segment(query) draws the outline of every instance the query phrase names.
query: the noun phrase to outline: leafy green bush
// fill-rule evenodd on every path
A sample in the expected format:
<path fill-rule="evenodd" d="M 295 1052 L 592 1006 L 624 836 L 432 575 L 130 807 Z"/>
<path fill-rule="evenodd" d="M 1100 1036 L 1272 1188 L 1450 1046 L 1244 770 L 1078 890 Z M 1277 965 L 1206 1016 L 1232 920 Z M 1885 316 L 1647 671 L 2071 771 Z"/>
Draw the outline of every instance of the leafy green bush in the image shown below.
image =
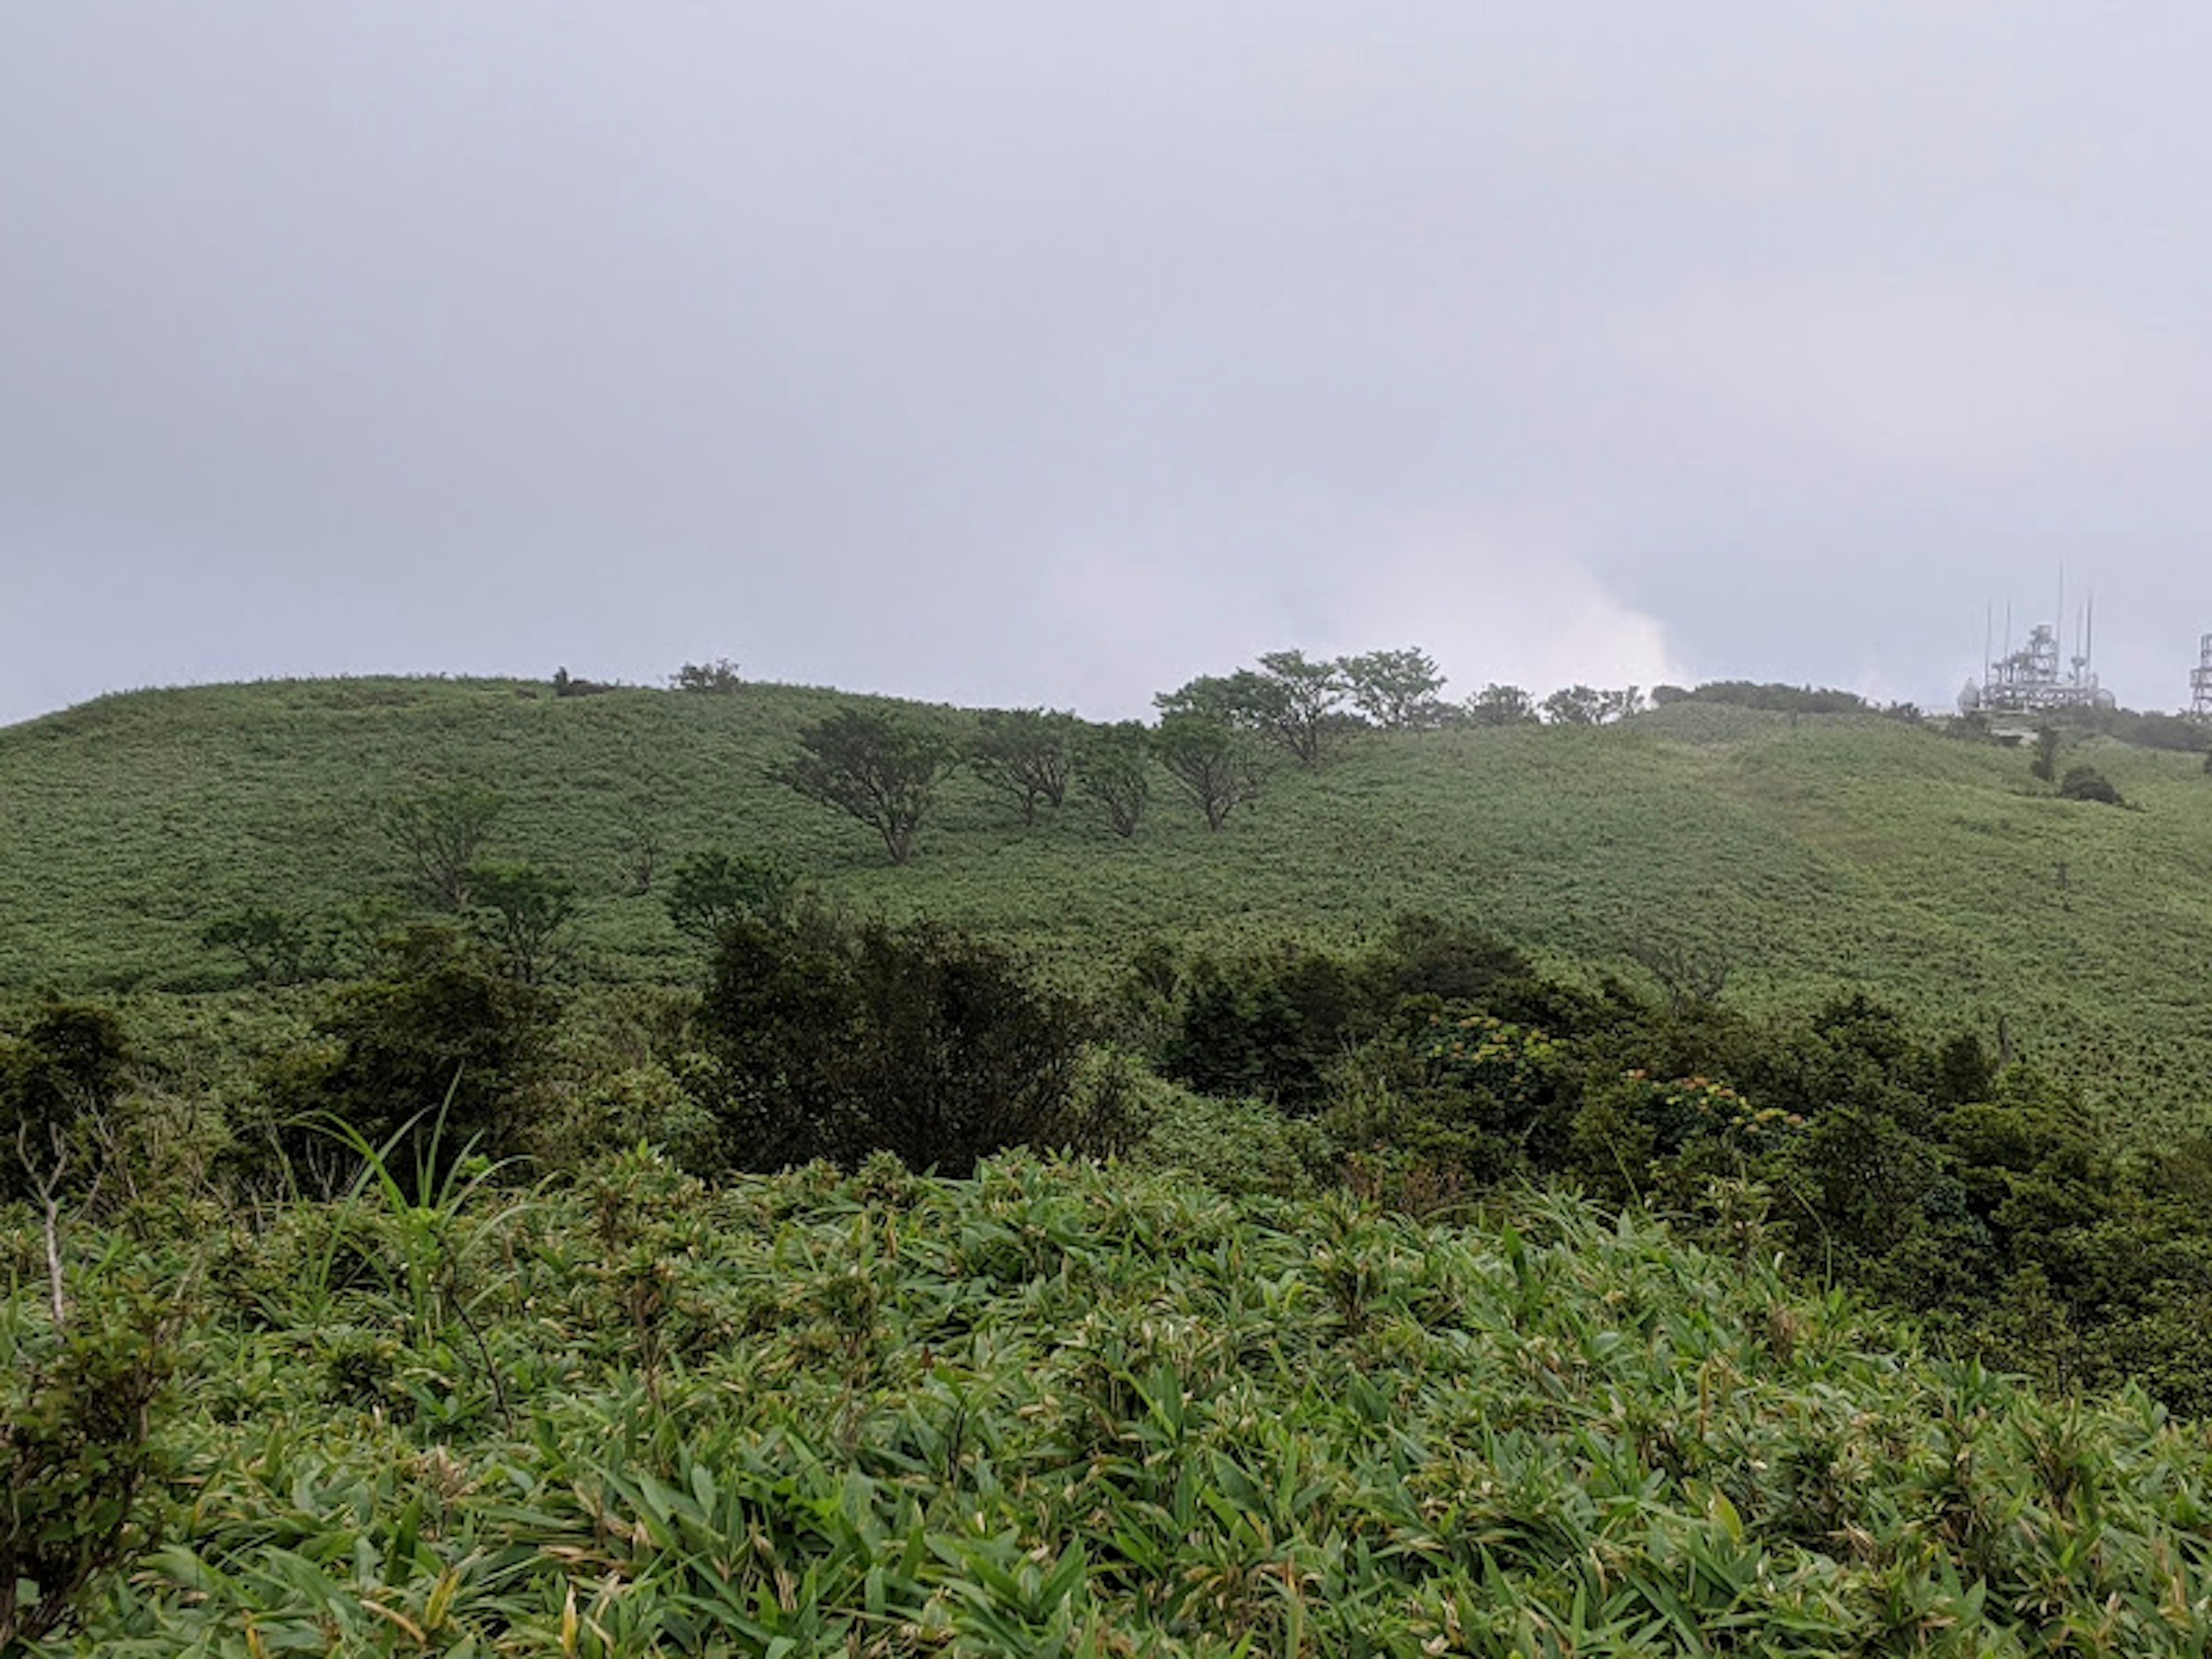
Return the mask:
<path fill-rule="evenodd" d="M 80 1300 L 72 1325 L 60 1332 L 25 1318 L 21 1302 L 0 1305 L 0 1654 L 58 1631 L 77 1614 L 94 1583 L 137 1559 L 155 1540 L 159 1485 L 168 1467 L 154 1438 L 155 1417 L 173 1366 L 174 1321 L 146 1287 L 111 1278 Z"/>
<path fill-rule="evenodd" d="M 1120 1130 L 1100 1119 L 1087 1127 L 1067 1118 L 1073 1084 L 1091 1021 L 1074 999 L 1035 981 L 1013 954 L 953 930 L 923 923 L 896 927 L 880 921 L 853 924 L 819 915 L 782 927 L 749 918 L 723 928 L 698 1019 L 714 1065 L 708 1104 L 723 1123 L 725 1155 L 735 1168 L 768 1170 L 823 1157 L 854 1164 L 874 1152 L 890 1152 L 911 1167 L 963 1170 L 989 1152 L 1013 1145 L 1095 1146 Z"/>
<path fill-rule="evenodd" d="M 696 939 L 711 943 L 726 926 L 747 918 L 773 922 L 780 919 L 797 889 L 797 875 L 787 860 L 774 854 L 732 853 L 711 848 L 686 855 L 672 876 L 662 900 L 676 928 Z"/>
<path fill-rule="evenodd" d="M 526 1115 L 526 1102 L 544 1061 L 542 1042 L 555 1012 L 546 992 L 513 975 L 485 948 L 447 927 L 418 923 L 388 938 L 380 949 L 374 978 L 337 989 L 316 1027 L 318 1046 L 289 1054 L 270 1079 L 264 1127 L 296 1177 L 331 1191 L 351 1178 L 357 1160 L 320 1127 L 335 1118 L 378 1147 L 406 1128 L 405 1143 L 392 1152 L 394 1164 L 410 1164 L 441 1123 L 447 1158 L 473 1143 L 478 1152 L 498 1158 L 514 1149 Z"/>
<path fill-rule="evenodd" d="M 27 1198 L 36 1179 L 53 1175 L 71 1158 L 72 1142 L 81 1119 L 112 1108 L 130 1054 L 120 1023 L 111 1010 L 93 1005 L 52 1000 L 39 1009 L 19 1039 L 0 1038 L 0 1198 Z"/>
<path fill-rule="evenodd" d="M 2097 769 L 2086 763 L 2069 768 L 2059 783 L 2058 793 L 2065 799 L 2119 805 L 2124 804 L 2120 792 Z"/>

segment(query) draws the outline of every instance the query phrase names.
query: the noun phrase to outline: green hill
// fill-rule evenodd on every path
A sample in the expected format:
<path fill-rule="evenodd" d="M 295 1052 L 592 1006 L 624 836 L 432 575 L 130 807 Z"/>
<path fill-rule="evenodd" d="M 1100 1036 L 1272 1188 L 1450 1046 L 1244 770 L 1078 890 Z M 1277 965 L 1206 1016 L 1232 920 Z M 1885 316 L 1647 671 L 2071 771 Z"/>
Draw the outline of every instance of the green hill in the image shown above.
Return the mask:
<path fill-rule="evenodd" d="M 908 868 L 890 869 L 873 836 L 768 779 L 803 725 L 842 701 L 830 691 L 756 684 L 728 696 L 639 690 L 556 700 L 544 684 L 486 681 L 333 679 L 127 694 L 0 732 L 0 988 L 215 990 L 234 972 L 198 942 L 208 920 L 250 902 L 330 915 L 393 885 L 399 872 L 374 813 L 396 794 L 463 779 L 507 798 L 490 851 L 553 866 L 579 884 L 590 973 L 612 979 L 688 976 L 697 961 L 653 896 L 630 891 L 624 865 L 647 830 L 668 858 L 705 846 L 778 849 L 830 891 L 899 916 L 926 913 L 1018 942 L 1070 974 L 1103 979 L 1156 934 L 1200 945 L 1291 934 L 1346 941 L 1409 909 L 1474 919 L 1553 964 L 1634 974 L 1638 947 L 1687 942 L 1731 964 L 1728 997 L 1747 1006 L 1799 1005 L 1841 986 L 1865 987 L 1928 1018 L 1969 1024 L 2079 1083 L 2116 1122 L 2136 1130 L 2196 1121 L 2212 1067 L 2212 1010 L 2198 990 L 2212 947 L 2212 785 L 2194 758 L 2087 738 L 2064 758 L 2089 758 L 2119 786 L 2132 810 L 2059 799 L 2029 778 L 2025 754 L 1869 716 L 1795 717 L 1683 703 L 1603 729 L 1514 728 L 1358 737 L 1317 776 L 1285 769 L 1218 836 L 1158 781 L 1150 818 L 1130 842 L 1073 801 L 1057 821 L 1024 830 L 1010 808 L 967 779 L 948 788 Z"/>

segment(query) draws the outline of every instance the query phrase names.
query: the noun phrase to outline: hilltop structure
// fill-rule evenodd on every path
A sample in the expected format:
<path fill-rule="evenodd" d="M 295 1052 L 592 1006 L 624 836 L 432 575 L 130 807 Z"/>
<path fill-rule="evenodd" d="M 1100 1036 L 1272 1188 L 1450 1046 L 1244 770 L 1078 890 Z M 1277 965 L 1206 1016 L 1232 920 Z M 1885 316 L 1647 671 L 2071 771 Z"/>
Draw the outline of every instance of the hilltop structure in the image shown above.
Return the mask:
<path fill-rule="evenodd" d="M 2058 623 L 2033 624 L 2025 643 L 2017 650 L 2011 648 L 2008 616 L 2005 653 L 1992 659 L 1986 638 L 1983 675 L 1978 682 L 1969 681 L 1958 702 L 1961 713 L 2039 715 L 2077 708 L 2109 708 L 2116 705 L 2113 695 L 2101 688 L 2091 663 L 2094 638 L 2094 595 L 2077 615 L 2075 651 L 2063 661 L 2059 632 L 2064 620 L 2063 585 Z M 2206 666 L 2198 671 L 2199 695 L 2212 711 L 2212 635 L 2205 641 Z"/>
<path fill-rule="evenodd" d="M 2212 632 L 2200 636 L 2200 662 L 2190 675 L 2191 696 L 2191 713 L 2193 717 L 2201 720 L 2212 720 Z"/>

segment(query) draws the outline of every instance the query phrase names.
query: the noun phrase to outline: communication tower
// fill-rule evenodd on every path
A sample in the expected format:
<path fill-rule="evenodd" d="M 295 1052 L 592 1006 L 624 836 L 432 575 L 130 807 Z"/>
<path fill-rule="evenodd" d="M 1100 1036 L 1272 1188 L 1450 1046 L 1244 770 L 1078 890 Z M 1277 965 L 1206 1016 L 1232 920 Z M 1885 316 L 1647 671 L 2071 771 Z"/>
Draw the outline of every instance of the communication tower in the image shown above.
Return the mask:
<path fill-rule="evenodd" d="M 1984 672 L 1978 683 L 1970 683 L 1959 698 L 1962 712 L 2035 715 L 2077 708 L 2112 706 L 2113 697 L 2101 688 L 2093 668 L 2094 605 L 2093 593 L 2075 617 L 2075 647 L 2069 658 L 2062 656 L 2061 631 L 2066 621 L 2063 574 L 2062 569 L 2057 622 L 2032 624 L 2026 640 L 2016 650 L 2012 645 L 2010 609 L 2007 607 L 2002 653 L 1991 656 L 1991 636 L 1985 631 Z M 2192 679 L 2207 716 L 2212 716 L 2212 635 L 2206 635 L 2204 665 Z"/>
<path fill-rule="evenodd" d="M 2212 718 L 2212 633 L 2200 637 L 2200 663 L 2191 673 L 2191 714 L 2199 719 Z"/>

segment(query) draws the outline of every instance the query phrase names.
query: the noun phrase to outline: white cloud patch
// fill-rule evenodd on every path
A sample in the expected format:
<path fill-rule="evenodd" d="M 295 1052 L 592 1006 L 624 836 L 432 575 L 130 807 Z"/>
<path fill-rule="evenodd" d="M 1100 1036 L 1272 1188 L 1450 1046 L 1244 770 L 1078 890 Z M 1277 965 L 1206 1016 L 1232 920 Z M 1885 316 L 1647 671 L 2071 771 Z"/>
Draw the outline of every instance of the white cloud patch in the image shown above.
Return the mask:
<path fill-rule="evenodd" d="M 1567 535 L 1537 525 L 1449 516 L 1393 526 L 1346 543 L 1358 550 L 1271 566 L 1087 552 L 1060 565 L 1050 600 L 1062 647 L 1053 654 L 1059 682 L 1089 714 L 1133 715 L 1149 713 L 1151 695 L 1200 673 L 1228 672 L 1267 650 L 1295 647 L 1322 656 L 1412 645 L 1428 650 L 1450 678 L 1446 695 L 1462 698 L 1492 682 L 1519 684 L 1538 695 L 1567 684 L 1649 686 L 1686 678 L 1657 620 L 1624 604 L 1577 558 Z"/>

